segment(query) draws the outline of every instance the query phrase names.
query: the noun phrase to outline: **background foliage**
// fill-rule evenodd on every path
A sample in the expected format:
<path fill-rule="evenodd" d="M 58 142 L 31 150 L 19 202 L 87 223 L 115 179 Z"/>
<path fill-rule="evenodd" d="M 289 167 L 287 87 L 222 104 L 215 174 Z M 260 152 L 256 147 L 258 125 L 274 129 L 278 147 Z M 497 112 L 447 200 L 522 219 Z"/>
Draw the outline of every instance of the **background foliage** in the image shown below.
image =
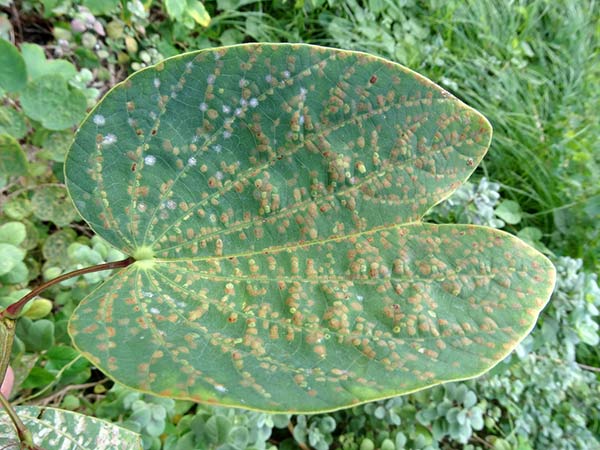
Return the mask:
<path fill-rule="evenodd" d="M 470 382 L 449 384 L 418 393 L 324 415 L 305 416 L 269 415 L 156 398 L 130 391 L 108 380 L 73 349 L 65 330 L 67 321 L 76 304 L 108 275 L 101 272 L 62 282 L 33 303 L 20 322 L 12 362 L 18 380 L 12 400 L 19 404 L 51 405 L 117 422 L 142 434 L 145 449 L 222 449 L 311 448 L 322 449 L 481 448 L 510 449 L 560 448 L 598 448 L 600 440 L 598 321 L 600 297 L 596 274 L 600 266 L 600 160 L 598 111 L 600 107 L 600 53 L 597 3 L 591 0 L 487 2 L 384 0 L 209 1 L 179 0 L 82 0 L 0 1 L 0 256 L 0 306 L 7 306 L 41 281 L 75 269 L 123 257 L 89 232 L 66 199 L 61 168 L 76 125 L 101 94 L 132 71 L 187 50 L 254 41 L 306 42 L 371 52 L 398 61 L 436 81 L 488 117 L 496 130 L 492 147 L 476 177 L 428 215 L 430 221 L 442 223 L 481 223 L 514 233 L 551 257 L 560 274 L 555 292 L 536 329 L 510 357 L 485 376 Z"/>

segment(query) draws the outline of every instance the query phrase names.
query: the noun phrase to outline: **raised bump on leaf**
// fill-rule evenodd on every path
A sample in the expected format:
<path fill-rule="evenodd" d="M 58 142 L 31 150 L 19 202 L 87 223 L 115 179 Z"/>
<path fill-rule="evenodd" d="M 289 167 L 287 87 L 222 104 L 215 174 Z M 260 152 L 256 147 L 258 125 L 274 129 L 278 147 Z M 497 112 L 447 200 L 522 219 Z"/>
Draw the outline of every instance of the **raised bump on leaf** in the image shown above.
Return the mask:
<path fill-rule="evenodd" d="M 304 45 L 248 44 L 180 55 L 134 75 L 111 90 L 81 126 L 65 163 L 66 183 L 77 207 L 97 233 L 140 261 L 117 273 L 79 305 L 68 327 L 77 347 L 103 371 L 126 385 L 161 395 L 270 411 L 324 411 L 410 392 L 447 381 L 476 377 L 503 359 L 532 328 L 552 289 L 555 270 L 545 257 L 507 233 L 479 227 L 421 224 L 422 215 L 466 180 L 483 157 L 491 140 L 491 127 L 484 117 L 428 80 L 399 65 L 365 54 Z"/>

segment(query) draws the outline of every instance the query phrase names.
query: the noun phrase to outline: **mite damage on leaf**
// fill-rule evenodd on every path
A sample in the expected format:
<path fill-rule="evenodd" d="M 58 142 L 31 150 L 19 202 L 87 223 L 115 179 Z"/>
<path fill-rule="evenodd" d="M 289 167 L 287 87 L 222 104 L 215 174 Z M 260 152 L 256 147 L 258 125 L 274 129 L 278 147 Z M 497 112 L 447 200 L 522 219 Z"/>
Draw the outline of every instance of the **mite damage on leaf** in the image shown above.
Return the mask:
<path fill-rule="evenodd" d="M 332 410 L 415 391 L 448 381 L 477 377 L 502 360 L 530 331 L 551 293 L 555 270 L 545 257 L 508 233 L 483 227 L 421 223 L 424 214 L 462 185 L 482 159 L 491 140 L 491 126 L 483 116 L 425 78 L 398 64 L 367 54 L 306 45 L 247 44 L 182 54 L 135 74 L 111 90 L 84 121 L 66 158 L 66 183 L 76 207 L 95 232 L 137 261 L 114 275 L 79 304 L 68 327 L 76 347 L 106 373 L 125 385 L 163 396 L 267 411 L 312 412 Z"/>

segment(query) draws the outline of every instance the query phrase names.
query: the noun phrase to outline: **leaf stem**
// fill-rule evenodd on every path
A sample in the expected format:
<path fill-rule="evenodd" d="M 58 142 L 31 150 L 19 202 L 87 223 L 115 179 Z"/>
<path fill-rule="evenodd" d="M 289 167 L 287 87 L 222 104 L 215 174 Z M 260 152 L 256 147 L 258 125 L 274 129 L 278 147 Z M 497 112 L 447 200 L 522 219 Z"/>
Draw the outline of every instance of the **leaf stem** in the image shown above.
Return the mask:
<path fill-rule="evenodd" d="M 0 355 L 0 381 L 4 379 L 4 375 L 7 368 L 15 330 L 15 322 L 25 305 L 31 300 L 50 287 L 67 279 L 86 274 L 100 271 L 109 270 L 126 267 L 135 262 L 134 258 L 130 257 L 123 260 L 101 264 L 73 271 L 62 275 L 46 282 L 37 287 L 24 296 L 19 300 L 0 312 L 0 349 L 2 352 Z M 0 403 L 5 409 L 16 429 L 19 440 L 24 448 L 36 450 L 41 448 L 33 443 L 31 432 L 25 426 L 18 416 L 8 400 L 0 393 Z"/>
<path fill-rule="evenodd" d="M 288 422 L 288 426 L 287 426 L 289 431 L 292 436 L 294 435 L 294 430 L 295 428 L 291 420 Z M 297 441 L 296 440 L 296 444 L 302 449 L 300 450 L 310 450 L 310 448 L 304 443 Z"/>
<path fill-rule="evenodd" d="M 9 318 L 0 318 L 0 384 L 3 382 L 9 362 L 9 356 L 11 352 L 15 333 L 15 321 Z"/>
<path fill-rule="evenodd" d="M 122 260 L 93 266 L 73 271 L 59 276 L 42 284 L 27 294 L 18 301 L 10 305 L 4 310 L 0 312 L 0 319 L 5 318 L 16 319 L 19 315 L 25 305 L 31 300 L 50 287 L 70 278 L 90 273 L 107 270 L 126 267 L 135 262 L 134 258 L 130 257 L 129 258 Z"/>
<path fill-rule="evenodd" d="M 13 424 L 16 430 L 19 441 L 27 447 L 24 448 L 39 448 L 33 445 L 33 439 L 30 431 L 26 427 L 18 416 L 10 403 L 4 395 L 0 392 L 0 404 L 5 410 Z"/>

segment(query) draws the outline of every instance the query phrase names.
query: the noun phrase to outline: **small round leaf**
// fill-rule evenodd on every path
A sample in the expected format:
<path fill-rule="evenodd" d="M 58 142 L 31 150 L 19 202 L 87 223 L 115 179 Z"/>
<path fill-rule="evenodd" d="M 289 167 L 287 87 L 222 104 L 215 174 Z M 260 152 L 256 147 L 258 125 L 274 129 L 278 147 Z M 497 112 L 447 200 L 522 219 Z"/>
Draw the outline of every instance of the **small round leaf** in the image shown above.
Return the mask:
<path fill-rule="evenodd" d="M 21 47 L 22 55 L 26 65 L 29 78 L 33 80 L 51 75 L 58 75 L 66 81 L 70 80 L 76 76 L 77 70 L 73 64 L 65 59 L 61 59 L 47 60 L 43 48 L 37 44 L 29 43 L 23 43 Z"/>
<path fill-rule="evenodd" d="M 28 164 L 26 156 L 19 144 L 14 137 L 7 135 L 0 135 L 0 175 L 7 178 L 17 176 L 25 175 L 28 171 Z"/>
<path fill-rule="evenodd" d="M 4 243 L 0 243 L 0 275 L 4 275 L 8 273 L 15 268 L 17 264 L 21 262 L 25 256 L 26 252 L 22 249 L 11 244 Z"/>
<path fill-rule="evenodd" d="M 41 123 L 43 127 L 52 130 L 60 130 L 68 128 L 78 123 L 85 115 L 87 104 L 87 100 L 82 92 L 69 86 L 63 77 L 57 74 L 52 74 L 30 81 L 21 94 L 21 104 L 25 113 L 29 117 Z"/>
<path fill-rule="evenodd" d="M 495 209 L 495 213 L 499 218 L 503 220 L 507 223 L 513 225 L 517 224 L 521 221 L 522 217 L 522 212 L 519 203 L 511 200 L 503 200 Z"/>
<path fill-rule="evenodd" d="M 36 190 L 31 200 L 32 209 L 35 216 L 41 220 L 46 221 L 50 221 L 60 227 L 68 225 L 77 218 L 77 213 L 74 209 L 70 200 L 66 189 L 61 186 L 50 186 Z"/>
<path fill-rule="evenodd" d="M 8 92 L 18 92 L 23 89 L 27 80 L 27 75 L 25 63 L 17 48 L 5 39 L 0 38 L 0 88 Z"/>
<path fill-rule="evenodd" d="M 26 228 L 24 224 L 19 222 L 8 222 L 0 226 L 0 243 L 6 243 L 11 244 L 17 246 L 25 240 L 26 236 Z"/>
<path fill-rule="evenodd" d="M 17 220 L 21 220 L 27 217 L 32 214 L 31 207 L 31 203 L 29 199 L 23 196 L 9 196 L 3 205 L 3 212 L 11 219 Z"/>
<path fill-rule="evenodd" d="M 23 138 L 27 132 L 27 123 L 25 117 L 21 112 L 10 106 L 0 106 L 0 134 L 6 134 L 18 139 Z"/>

